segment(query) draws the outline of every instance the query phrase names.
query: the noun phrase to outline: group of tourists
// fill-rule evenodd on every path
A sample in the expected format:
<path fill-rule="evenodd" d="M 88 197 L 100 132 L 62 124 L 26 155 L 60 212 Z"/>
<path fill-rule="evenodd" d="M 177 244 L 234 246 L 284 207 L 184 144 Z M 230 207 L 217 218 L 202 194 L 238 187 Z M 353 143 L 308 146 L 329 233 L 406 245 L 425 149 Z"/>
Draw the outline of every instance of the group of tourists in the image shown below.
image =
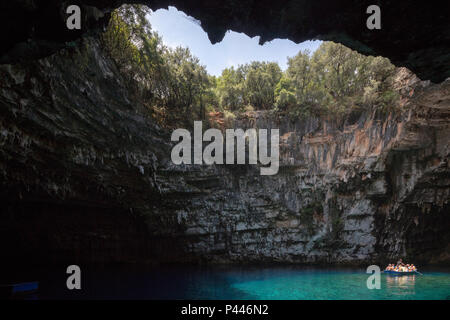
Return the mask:
<path fill-rule="evenodd" d="M 387 271 L 406 272 L 416 272 L 417 270 L 417 268 L 413 265 L 415 264 L 404 264 L 401 258 L 397 263 L 396 265 L 394 264 L 389 264 L 386 268 L 385 270 Z"/>

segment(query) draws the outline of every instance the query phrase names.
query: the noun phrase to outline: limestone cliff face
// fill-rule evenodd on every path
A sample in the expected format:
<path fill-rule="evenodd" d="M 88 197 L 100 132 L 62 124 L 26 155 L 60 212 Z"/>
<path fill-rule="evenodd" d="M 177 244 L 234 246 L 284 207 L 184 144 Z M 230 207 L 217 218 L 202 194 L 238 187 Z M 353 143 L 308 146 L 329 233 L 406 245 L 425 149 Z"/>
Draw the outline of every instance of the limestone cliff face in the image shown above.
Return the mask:
<path fill-rule="evenodd" d="M 221 180 L 227 181 L 230 191 L 215 191 L 213 198 L 205 209 L 193 208 L 181 211 L 181 216 L 186 216 L 187 232 L 192 235 L 193 250 L 216 260 L 350 263 L 354 262 L 391 260 L 403 256 L 425 263 L 430 262 L 448 262 L 449 227 L 448 206 L 449 193 L 448 160 L 450 131 L 448 126 L 449 96 L 448 82 L 437 88 L 409 77 L 410 81 L 401 88 L 409 93 L 415 88 L 414 98 L 407 101 L 403 114 L 396 116 L 388 115 L 364 114 L 355 122 L 338 127 L 331 121 L 311 118 L 303 121 L 276 119 L 263 112 L 250 113 L 237 121 L 236 127 L 280 128 L 281 142 L 281 170 L 276 176 L 259 176 L 259 172 L 249 167 L 241 170 L 231 167 Z M 221 192 L 225 192 L 222 198 L 216 198 Z M 404 69 L 398 77 L 408 73 Z M 221 228 L 217 229 L 217 219 Z"/>
<path fill-rule="evenodd" d="M 419 263 L 449 263 L 449 143 L 450 81 L 435 86 L 419 81 L 404 71 L 398 75 L 399 89 L 407 93 L 402 112 L 396 116 L 367 113 L 352 123 L 339 126 L 329 119 L 292 120 L 274 117 L 262 112 L 249 113 L 236 120 L 236 127 L 280 128 L 281 164 L 279 173 L 274 176 L 260 176 L 258 167 L 246 165 L 202 166 L 173 165 L 170 160 L 170 134 L 153 123 L 142 105 L 127 92 L 113 63 L 103 55 L 96 41 L 87 40 L 83 49 L 63 51 L 45 59 L 24 64 L 0 66 L 0 174 L 2 207 L 0 217 L 0 248 L 6 261 L 63 262 L 197 261 L 230 263 L 249 262 L 353 263 L 379 261 L 400 256 L 412 258 Z"/>

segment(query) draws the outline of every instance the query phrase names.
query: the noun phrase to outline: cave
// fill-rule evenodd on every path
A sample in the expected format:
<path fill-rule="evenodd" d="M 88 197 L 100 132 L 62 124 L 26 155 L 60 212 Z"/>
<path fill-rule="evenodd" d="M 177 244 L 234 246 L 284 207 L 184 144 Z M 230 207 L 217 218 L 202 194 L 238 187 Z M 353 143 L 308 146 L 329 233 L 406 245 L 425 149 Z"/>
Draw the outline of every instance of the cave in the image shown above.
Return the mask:
<path fill-rule="evenodd" d="M 15 1 L 0 4 L 0 33 L 4 42 L 0 50 L 0 161 L 1 179 L 0 248 L 4 270 L 13 270 L 23 265 L 118 264 L 180 265 L 274 263 L 320 265 L 355 265 L 384 264 L 400 257 L 412 259 L 423 265 L 448 265 L 450 261 L 448 201 L 449 197 L 450 30 L 447 14 L 443 8 L 428 1 L 378 1 L 382 14 L 382 29 L 373 31 L 366 27 L 368 1 L 247 1 L 238 4 L 234 1 L 120 1 L 82 0 L 72 1 L 82 9 L 82 30 L 70 30 L 65 27 L 65 1 Z M 153 10 L 173 6 L 197 20 L 212 43 L 219 43 L 229 30 L 260 37 L 260 44 L 276 39 L 290 39 L 296 43 L 316 39 L 336 42 L 365 55 L 386 57 L 402 70 L 398 80 L 408 102 L 409 111 L 398 115 L 355 112 L 338 125 L 329 118 L 269 119 L 256 112 L 249 118 L 236 119 L 236 124 L 244 129 L 276 125 L 280 128 L 280 169 L 274 177 L 259 177 L 259 171 L 249 166 L 226 166 L 178 167 L 170 163 L 171 133 L 151 120 L 145 112 L 145 105 L 128 91 L 116 64 L 103 51 L 98 39 L 107 26 L 113 10 L 129 2 L 144 4 Z"/>

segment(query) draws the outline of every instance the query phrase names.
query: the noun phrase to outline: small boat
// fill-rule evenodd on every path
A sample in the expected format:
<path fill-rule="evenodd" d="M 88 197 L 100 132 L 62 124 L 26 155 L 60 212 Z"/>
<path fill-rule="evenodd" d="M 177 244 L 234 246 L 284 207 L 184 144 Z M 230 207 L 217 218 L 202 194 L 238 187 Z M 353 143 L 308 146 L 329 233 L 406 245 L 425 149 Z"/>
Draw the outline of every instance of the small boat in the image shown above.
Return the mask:
<path fill-rule="evenodd" d="M 35 281 L 31 282 L 26 282 L 22 283 L 10 284 L 0 285 L 0 299 L 10 299 L 27 297 L 29 295 L 37 293 L 39 285 L 39 282 Z"/>
<path fill-rule="evenodd" d="M 388 270 L 384 270 L 384 273 L 392 275 L 402 276 L 403 275 L 413 275 L 417 274 L 422 275 L 420 272 L 416 271 L 408 271 L 404 272 L 398 271 Z"/>

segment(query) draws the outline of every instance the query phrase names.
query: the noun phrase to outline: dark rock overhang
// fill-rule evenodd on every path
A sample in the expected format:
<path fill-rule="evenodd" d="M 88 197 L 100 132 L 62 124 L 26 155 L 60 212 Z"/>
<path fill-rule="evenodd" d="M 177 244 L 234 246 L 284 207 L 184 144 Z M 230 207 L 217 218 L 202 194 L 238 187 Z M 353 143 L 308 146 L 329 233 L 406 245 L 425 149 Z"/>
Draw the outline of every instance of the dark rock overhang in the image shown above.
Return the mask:
<path fill-rule="evenodd" d="M 46 56 L 67 45 L 73 45 L 73 41 L 85 34 L 99 32 L 108 21 L 110 11 L 121 4 L 134 2 L 146 4 L 154 10 L 173 6 L 200 21 L 202 28 L 207 32 L 212 44 L 221 41 L 227 30 L 245 33 L 250 36 L 260 36 L 261 43 L 277 38 L 287 38 L 295 42 L 299 42 L 310 39 L 330 40 L 341 43 L 364 54 L 385 56 L 398 66 L 405 66 L 417 74 L 421 79 L 441 82 L 450 76 L 450 25 L 448 16 L 449 4 L 431 1 L 373 0 L 280 0 L 276 1 L 260 0 L 237 1 L 233 0 L 192 0 L 188 1 L 172 0 L 131 0 L 127 1 L 87 0 L 62 1 L 54 0 L 36 1 L 30 0 L 11 0 L 0 3 L 0 33 L 2 41 L 0 52 L 0 63 L 12 63 Z M 72 4 L 79 4 L 82 9 L 82 31 L 67 30 L 66 25 L 66 7 Z M 366 26 L 367 6 L 377 4 L 381 9 L 381 30 L 369 30 Z"/>

